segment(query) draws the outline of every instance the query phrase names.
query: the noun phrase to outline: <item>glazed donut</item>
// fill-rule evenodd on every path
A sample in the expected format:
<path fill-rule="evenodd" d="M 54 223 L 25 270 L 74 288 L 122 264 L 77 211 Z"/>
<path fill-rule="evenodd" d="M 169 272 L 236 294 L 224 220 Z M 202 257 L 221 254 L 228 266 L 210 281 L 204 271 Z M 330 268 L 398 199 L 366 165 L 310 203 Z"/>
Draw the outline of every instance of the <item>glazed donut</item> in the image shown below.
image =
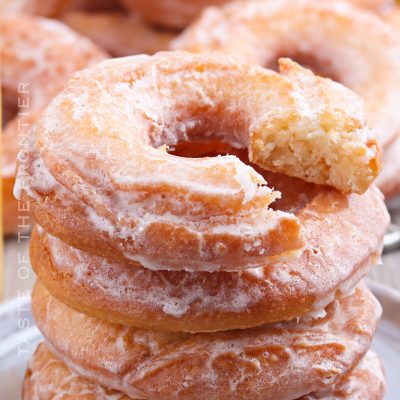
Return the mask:
<path fill-rule="evenodd" d="M 168 154 L 165 148 L 181 141 L 222 140 L 236 147 L 249 148 L 250 159 L 261 167 L 284 171 L 308 180 L 334 185 L 346 191 L 364 192 L 379 171 L 379 148 L 364 124 L 361 101 L 351 91 L 329 80 L 320 78 L 289 60 L 281 60 L 281 74 L 253 65 L 241 64 L 223 55 L 171 52 L 148 56 L 136 56 L 106 61 L 93 68 L 78 72 L 45 111 L 32 134 L 29 157 L 21 161 L 14 195 L 30 202 L 36 221 L 47 231 L 71 246 L 106 258 L 152 269 L 201 270 L 240 270 L 298 254 L 303 246 L 299 221 L 293 214 L 273 210 L 267 206 L 280 195 L 270 189 L 261 175 L 234 156 L 209 157 L 198 159 L 183 158 Z"/>
<path fill-rule="evenodd" d="M 125 263 L 114 263 L 78 250 L 49 235 L 40 228 L 34 229 L 30 243 L 31 263 L 38 277 L 54 297 L 75 309 L 106 321 L 150 329 L 173 331 L 211 331 L 250 327 L 272 322 L 287 320 L 309 313 L 318 313 L 337 297 L 348 293 L 369 270 L 379 257 L 384 233 L 389 223 L 389 218 L 380 192 L 372 186 L 363 196 L 354 195 L 346 196 L 331 189 L 310 184 L 297 179 L 264 172 L 264 177 L 270 184 L 282 193 L 282 199 L 277 201 L 275 207 L 282 211 L 294 210 L 303 228 L 304 238 L 307 245 L 301 256 L 280 264 L 241 272 L 216 272 L 152 271 L 139 266 L 135 268 Z"/>
<path fill-rule="evenodd" d="M 377 183 L 387 199 L 391 199 L 400 194 L 400 160 L 399 156 L 400 152 L 400 133 L 389 147 L 385 149 L 383 161 L 383 167 L 381 172 L 377 179 Z M 398 6 L 389 13 L 385 17 L 399 33 L 398 34 L 400 38 L 400 6 Z"/>
<path fill-rule="evenodd" d="M 170 41 L 177 35 L 174 32 L 157 30 L 149 26 L 136 16 L 132 15 L 125 15 L 121 13 L 91 13 L 79 11 L 64 14 L 62 17 L 62 21 L 81 34 L 88 37 L 105 49 L 111 54 L 116 57 L 138 54 L 152 54 L 158 51 L 166 50 Z"/>
<path fill-rule="evenodd" d="M 387 17 L 388 21 L 392 24 L 395 29 L 400 30 L 400 5 L 399 5 L 395 7 L 387 14 Z"/>
<path fill-rule="evenodd" d="M 158 0 L 154 1 L 148 0 L 121 0 L 127 9 L 139 14 L 145 20 L 155 25 L 169 28 L 182 29 L 189 25 L 201 12 L 205 8 L 209 6 L 216 6 L 226 4 L 232 0 Z M 370 8 L 378 11 L 383 10 L 393 5 L 394 0 L 348 0 L 349 2 L 354 3 L 360 6 Z M 261 0 L 266 3 L 276 3 L 282 0 Z"/>
<path fill-rule="evenodd" d="M 121 0 L 121 3 L 129 10 L 135 13 L 137 13 L 146 21 L 157 26 L 165 27 L 175 29 L 180 29 L 184 28 L 191 23 L 200 12 L 206 7 L 212 5 L 221 5 L 226 3 L 230 0 L 159 0 L 155 1 L 147 0 Z"/>
<path fill-rule="evenodd" d="M 322 2 L 318 0 L 282 0 L 278 1 L 240 1 L 223 6 L 206 9 L 200 18 L 180 36 L 172 42 L 172 48 L 198 52 L 221 51 L 235 56 L 241 60 L 256 63 L 273 68 L 277 60 L 281 55 L 289 56 L 323 74 L 331 77 L 352 89 L 365 99 L 368 122 L 378 134 L 381 143 L 387 145 L 400 131 L 400 114 L 397 109 L 400 102 L 400 91 L 396 89 L 400 84 L 400 39 L 393 29 L 376 14 L 340 1 L 330 2 Z"/>
<path fill-rule="evenodd" d="M 389 9 L 390 9 L 395 6 L 396 2 L 396 0 L 347 0 L 350 2 L 362 7 L 371 9 L 372 10 L 380 12 L 384 12 Z"/>
<path fill-rule="evenodd" d="M 368 351 L 368 352 L 356 368 L 341 381 L 337 384 L 331 393 L 324 395 L 308 395 L 301 398 L 301 400 L 379 400 L 383 400 L 386 390 L 386 380 L 382 364 L 377 355 L 372 351 Z"/>
<path fill-rule="evenodd" d="M 126 400 L 133 399 L 120 392 L 104 387 L 76 374 L 52 354 L 45 344 L 41 343 L 38 347 L 30 363 L 24 379 L 22 400 L 46 400 L 50 398 L 61 400 L 77 399 L 82 400 Z M 369 351 L 358 366 L 327 395 L 308 395 L 301 398 L 301 400 L 376 400 L 382 400 L 385 392 L 385 378 L 381 363 L 375 353 Z"/>
<path fill-rule="evenodd" d="M 130 400 L 131 398 L 120 392 L 110 389 L 104 387 L 75 373 L 52 354 L 44 343 L 40 343 L 29 364 L 24 378 L 22 400 L 47 400 L 51 399 L 64 400 Z"/>
<path fill-rule="evenodd" d="M 44 335 L 52 352 L 77 373 L 113 389 L 121 391 L 131 397 L 170 400 L 188 399 L 241 400 L 291 400 L 312 392 L 329 389 L 354 368 L 368 349 L 381 311 L 378 302 L 366 288 L 362 286 L 356 289 L 354 294 L 331 304 L 325 317 L 314 321 L 295 321 L 244 330 L 197 334 L 157 332 L 103 322 L 75 311 L 54 299 L 41 284 L 37 283 L 34 289 L 32 299 L 33 312 L 38 326 Z"/>
<path fill-rule="evenodd" d="M 64 10 L 66 9 L 71 0 L 2 0 L 0 3 L 0 14 L 3 16 L 8 15 L 27 14 L 31 14 L 40 16 L 53 17 L 60 14 Z"/>
<path fill-rule="evenodd" d="M 16 232 L 18 205 L 13 196 L 12 192 L 15 180 L 15 165 L 19 147 L 25 143 L 24 138 L 44 107 L 62 87 L 71 73 L 106 58 L 106 54 L 91 42 L 75 33 L 61 23 L 37 17 L 25 16 L 1 16 L 0 21 L 2 31 L 1 40 L 2 73 L 1 71 L 3 100 L 5 107 L 6 124 L 3 132 L 2 167 L 4 219 L 4 233 L 9 234 Z"/>

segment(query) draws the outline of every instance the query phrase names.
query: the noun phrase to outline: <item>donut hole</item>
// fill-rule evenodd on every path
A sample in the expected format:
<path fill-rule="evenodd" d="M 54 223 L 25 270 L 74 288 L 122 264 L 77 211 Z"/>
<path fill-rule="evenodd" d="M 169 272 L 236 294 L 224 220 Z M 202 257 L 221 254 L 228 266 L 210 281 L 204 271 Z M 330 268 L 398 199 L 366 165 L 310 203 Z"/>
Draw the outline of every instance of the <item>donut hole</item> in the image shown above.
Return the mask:
<path fill-rule="evenodd" d="M 282 197 L 269 206 L 275 210 L 279 210 L 289 212 L 296 212 L 315 197 L 322 186 L 315 184 L 306 182 L 300 179 L 292 177 L 279 173 L 275 173 L 261 168 L 249 160 L 247 149 L 243 148 L 237 148 L 225 142 L 216 140 L 208 141 L 184 141 L 178 142 L 174 147 L 169 147 L 168 153 L 179 157 L 192 158 L 214 157 L 218 156 L 233 155 L 237 157 L 244 163 L 255 169 L 267 181 L 269 186 L 274 188 L 282 193 Z"/>

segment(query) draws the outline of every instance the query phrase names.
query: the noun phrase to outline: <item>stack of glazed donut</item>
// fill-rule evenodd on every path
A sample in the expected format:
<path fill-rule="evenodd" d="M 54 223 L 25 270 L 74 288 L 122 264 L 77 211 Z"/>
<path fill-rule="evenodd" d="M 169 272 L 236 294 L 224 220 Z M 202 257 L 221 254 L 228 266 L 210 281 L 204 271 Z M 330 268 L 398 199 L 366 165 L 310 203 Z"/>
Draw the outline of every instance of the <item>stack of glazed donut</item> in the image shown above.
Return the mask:
<path fill-rule="evenodd" d="M 23 400 L 65 399 L 230 400 L 358 399 L 382 399 L 386 386 L 381 363 L 369 349 L 381 311 L 378 302 L 360 280 L 379 259 L 384 232 L 389 220 L 382 193 L 372 184 L 381 167 L 381 151 L 373 132 L 366 126 L 363 101 L 346 87 L 316 75 L 287 58 L 279 60 L 279 73 L 223 54 L 176 51 L 108 60 L 75 74 L 48 106 L 31 131 L 26 156 L 19 159 L 15 196 L 30 204 L 37 224 L 31 236 L 31 261 L 38 278 L 32 297 L 33 311 L 38 326 L 46 339 L 31 360 L 24 383 Z"/>
<path fill-rule="evenodd" d="M 253 0 L 226 4 L 228 0 L 198 1 L 23 0 L 11 3 L 2 17 L 2 90 L 6 101 L 3 164 L 5 233 L 15 233 L 17 221 L 17 203 L 11 198 L 17 150 L 21 147 L 14 195 L 29 207 L 37 223 L 31 235 L 30 257 L 38 279 L 32 297 L 34 317 L 45 338 L 28 366 L 23 389 L 23 400 L 73 399 L 212 400 L 383 400 L 385 389 L 384 367 L 369 348 L 382 310 L 362 279 L 380 259 L 384 232 L 390 222 L 380 188 L 388 199 L 400 192 L 400 113 L 400 56 L 399 13 L 390 0 Z M 20 81 L 30 81 L 30 114 L 16 117 L 16 106 L 29 101 L 16 90 Z M 107 60 L 108 54 L 83 36 L 88 36 L 116 56 L 170 48 L 169 52 Z M 64 22 L 83 35 L 77 34 L 53 18 Z"/>
<path fill-rule="evenodd" d="M 4 128 L 2 172 L 4 213 L 3 218 L 3 229 L 6 235 L 14 235 L 19 229 L 18 204 L 12 196 L 16 154 L 25 134 L 48 103 L 61 88 L 71 73 L 108 57 L 100 47 L 107 49 L 113 57 L 141 53 L 151 54 L 159 50 L 181 49 L 193 52 L 224 52 L 245 61 L 276 69 L 280 55 L 288 56 L 311 68 L 314 72 L 341 82 L 359 94 L 365 101 L 368 121 L 376 132 L 384 149 L 382 172 L 376 182 L 388 201 L 400 194 L 400 115 L 397 110 L 400 99 L 400 59 L 399 11 L 392 0 L 348 0 L 343 2 L 327 0 L 266 0 L 240 1 L 228 5 L 226 0 L 194 1 L 183 1 L 99 0 L 13 0 L 0 3 L 2 31 L 2 83 L 5 124 Z M 16 118 L 17 101 L 27 105 L 27 99 L 17 95 L 17 83 L 31 81 L 29 112 Z M 81 34 L 75 33 L 60 22 L 33 16 L 38 15 L 59 19 Z M 200 17 L 180 35 L 170 41 L 200 13 Z M 89 37 L 101 47 L 94 45 L 84 36 Z M 14 14 L 23 12 L 31 15 Z"/>

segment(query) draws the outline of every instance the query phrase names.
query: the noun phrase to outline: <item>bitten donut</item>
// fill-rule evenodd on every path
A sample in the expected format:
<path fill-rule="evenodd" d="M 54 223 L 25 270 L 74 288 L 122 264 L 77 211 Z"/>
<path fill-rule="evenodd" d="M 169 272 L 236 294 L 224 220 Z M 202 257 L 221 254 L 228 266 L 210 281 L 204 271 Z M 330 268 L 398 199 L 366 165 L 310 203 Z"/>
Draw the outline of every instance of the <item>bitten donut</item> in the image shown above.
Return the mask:
<path fill-rule="evenodd" d="M 3 102 L 5 106 L 4 117 L 6 124 L 3 132 L 2 143 L 2 175 L 3 183 L 4 233 L 9 234 L 15 233 L 18 223 L 18 214 L 17 203 L 13 196 L 13 189 L 15 178 L 16 160 L 19 148 L 26 146 L 28 132 L 39 115 L 41 111 L 61 88 L 72 73 L 106 58 L 106 54 L 91 41 L 75 33 L 61 23 L 37 17 L 25 16 L 1 16 L 0 20 L 1 28 L 1 50 L 2 66 L 1 71 Z"/>
<path fill-rule="evenodd" d="M 313 392 L 331 388 L 353 369 L 368 350 L 381 310 L 378 302 L 364 286 L 357 288 L 354 294 L 331 304 L 325 317 L 314 321 L 293 321 L 282 324 L 266 325 L 251 329 L 201 334 L 174 333 L 160 332 L 125 327 L 121 325 L 106 323 L 76 312 L 54 299 L 41 284 L 37 283 L 33 292 L 32 303 L 34 316 L 38 326 L 44 335 L 52 352 L 74 371 L 87 378 L 135 398 L 173 400 L 185 399 L 198 400 L 208 398 L 215 400 L 291 400 Z"/>
<path fill-rule="evenodd" d="M 179 37 L 173 41 L 172 47 L 197 52 L 219 51 L 234 55 L 241 60 L 257 63 L 272 68 L 280 56 L 288 56 L 324 75 L 329 76 L 352 89 L 365 100 L 368 122 L 377 133 L 381 143 L 385 145 L 391 142 L 400 131 L 400 114 L 397 109 L 400 101 L 400 57 L 400 36 L 376 14 L 340 1 L 330 2 L 315 0 L 282 0 L 278 1 L 241 1 L 206 9 L 200 18 Z"/>
<path fill-rule="evenodd" d="M 126 325 L 168 331 L 211 331 L 250 327 L 272 322 L 288 320 L 309 313 L 317 315 L 323 313 L 323 308 L 337 297 L 348 294 L 376 261 L 380 254 L 383 237 L 389 219 L 381 193 L 373 186 L 363 195 L 343 195 L 331 189 L 310 184 L 297 179 L 260 171 L 267 181 L 283 194 L 273 207 L 282 211 L 294 211 L 303 228 L 306 246 L 301 256 L 274 266 L 267 266 L 240 272 L 218 272 L 152 271 L 139 266 L 135 268 L 125 263 L 112 263 L 100 257 L 85 253 L 67 245 L 39 228 L 34 229 L 30 243 L 30 259 L 36 274 L 53 296 L 77 310 L 101 319 Z M 196 146 L 197 154 L 202 155 L 199 151 L 200 146 Z M 212 146 L 207 144 L 207 155 Z"/>
<path fill-rule="evenodd" d="M 120 392 L 110 389 L 76 374 L 52 354 L 45 344 L 41 342 L 29 364 L 24 380 L 22 400 L 45 400 L 55 397 L 59 400 L 79 399 L 84 400 L 126 400 L 133 399 Z M 385 392 L 385 379 L 381 363 L 375 353 L 369 351 L 358 366 L 337 385 L 329 395 L 308 395 L 301 398 L 301 400 L 382 400 Z"/>
<path fill-rule="evenodd" d="M 148 56 L 136 56 L 106 61 L 95 67 L 77 73 L 46 109 L 31 136 L 29 158 L 21 160 L 15 195 L 30 202 L 36 221 L 48 232 L 76 248 L 117 261 L 122 261 L 152 269 L 201 270 L 241 270 L 299 254 L 304 244 L 298 219 L 293 214 L 273 210 L 267 206 L 281 195 L 272 190 L 260 174 L 234 156 L 187 158 L 168 154 L 167 148 L 185 140 L 193 142 L 214 139 L 224 141 L 237 148 L 248 148 L 250 159 L 260 166 L 298 176 L 306 180 L 335 186 L 346 192 L 364 192 L 380 170 L 380 150 L 365 123 L 361 100 L 349 90 L 327 79 L 320 78 L 289 60 L 281 60 L 281 74 L 253 65 L 240 63 L 223 55 L 171 52 Z"/>
<path fill-rule="evenodd" d="M 153 28 L 145 23 L 137 16 L 118 13 L 92 13 L 80 11 L 66 13 L 61 17 L 62 21 L 81 34 L 88 37 L 105 49 L 113 56 L 118 57 L 139 54 L 152 54 L 159 51 L 168 49 L 169 43 L 176 35 L 176 33 L 164 30 L 158 30 Z"/>

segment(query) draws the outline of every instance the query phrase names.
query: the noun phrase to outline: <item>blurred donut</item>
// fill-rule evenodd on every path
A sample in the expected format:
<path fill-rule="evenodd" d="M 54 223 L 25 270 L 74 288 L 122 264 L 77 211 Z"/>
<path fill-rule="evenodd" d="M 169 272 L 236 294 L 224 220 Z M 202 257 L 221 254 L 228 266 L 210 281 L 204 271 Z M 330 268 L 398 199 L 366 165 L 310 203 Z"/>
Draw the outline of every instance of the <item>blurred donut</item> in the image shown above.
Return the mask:
<path fill-rule="evenodd" d="M 398 4 L 398 5 L 392 8 L 387 12 L 382 15 L 386 22 L 387 22 L 395 29 L 398 35 L 399 35 L 400 31 L 400 4 Z"/>
<path fill-rule="evenodd" d="M 38 228 L 31 234 L 31 263 L 37 275 L 53 296 L 76 310 L 107 321 L 144 328 L 171 331 L 211 331 L 250 327 L 272 322 L 287 320 L 309 313 L 316 315 L 323 313 L 323 308 L 337 297 L 348 294 L 376 261 L 381 252 L 381 244 L 389 219 L 381 194 L 376 188 L 372 188 L 363 195 L 344 196 L 335 191 L 295 179 L 264 172 L 264 176 L 270 184 L 282 193 L 282 199 L 277 201 L 275 208 L 284 211 L 294 211 L 302 226 L 306 247 L 301 256 L 276 265 L 240 272 L 216 272 L 154 271 L 124 263 L 114 263 L 78 250 L 67 245 Z"/>
<path fill-rule="evenodd" d="M 325 317 L 314 321 L 295 321 L 243 330 L 197 334 L 160 332 L 126 327 L 101 321 L 76 312 L 53 298 L 41 284 L 37 282 L 32 297 L 33 313 L 39 329 L 44 335 L 52 352 L 77 373 L 113 389 L 119 390 L 131 397 L 170 400 L 189 399 L 240 400 L 290 400 L 312 392 L 330 388 L 355 367 L 369 348 L 381 310 L 378 302 L 365 287 L 358 287 L 354 294 L 330 304 Z"/>
<path fill-rule="evenodd" d="M 380 12 L 384 12 L 389 9 L 390 9 L 396 4 L 396 0 L 347 0 L 350 2 L 363 7 L 368 8 L 372 10 Z M 335 0 L 330 0 L 333 1 Z"/>
<path fill-rule="evenodd" d="M 90 11 L 98 12 L 103 11 L 111 11 L 122 10 L 120 3 L 114 0 L 2 0 L 0 3 L 0 11 L 1 15 L 26 14 L 56 18 L 60 17 L 63 13 L 75 10 Z"/>
<path fill-rule="evenodd" d="M 42 16 L 53 17 L 59 17 L 64 13 L 72 11 L 104 12 L 115 11 L 122 13 L 125 11 L 121 4 L 123 4 L 126 10 L 141 14 L 142 18 L 153 25 L 175 29 L 180 29 L 184 28 L 192 22 L 201 12 L 205 7 L 220 5 L 230 2 L 230 0 L 152 0 L 121 0 L 121 2 L 113 0 L 2 0 L 0 3 L 0 10 L 1 14 L 18 14 L 25 13 Z M 395 4 L 395 0 L 346 0 L 352 3 L 377 11 L 385 11 L 392 8 Z M 267 2 L 276 0 L 262 0 Z"/>
<path fill-rule="evenodd" d="M 31 14 L 40 16 L 51 17 L 58 15 L 67 8 L 71 0 L 2 0 L 0 3 L 0 11 L 2 16 L 8 15 L 19 14 Z"/>
<path fill-rule="evenodd" d="M 387 199 L 389 200 L 399 195 L 400 191 L 400 133 L 394 141 L 385 151 L 383 161 L 383 167 L 381 172 L 377 179 L 377 183 Z M 397 6 L 388 13 L 385 17 L 397 31 L 400 38 L 400 6 Z M 399 90 L 400 86 L 398 86 Z"/>
<path fill-rule="evenodd" d="M 230 0 L 156 0 L 121 0 L 121 3 L 129 10 L 135 13 L 137 13 L 146 21 L 157 26 L 175 29 L 180 29 L 184 28 L 191 23 L 198 14 L 206 7 L 212 5 L 219 5 L 227 3 Z"/>
<path fill-rule="evenodd" d="M 303 246 L 299 222 L 292 214 L 276 211 L 266 207 L 280 195 L 271 190 L 262 176 L 234 156 L 209 157 L 194 159 L 167 154 L 166 146 L 173 146 L 180 141 L 222 140 L 236 147 L 249 148 L 250 159 L 260 166 L 317 182 L 336 186 L 346 192 L 366 190 L 380 169 L 380 150 L 365 124 L 361 99 L 341 85 L 318 77 L 289 60 L 281 60 L 281 74 L 250 64 L 240 64 L 226 56 L 171 52 L 148 56 L 136 56 L 110 60 L 76 74 L 43 114 L 32 135 L 29 157 L 21 161 L 20 169 L 26 172 L 16 184 L 15 194 L 30 202 L 36 220 L 45 230 L 76 248 L 114 260 L 153 269 L 200 270 L 240 270 L 298 254 Z M 310 113 L 317 102 L 318 110 Z"/>
<path fill-rule="evenodd" d="M 400 39 L 396 32 L 376 14 L 340 1 L 326 2 L 315 0 L 282 0 L 270 1 L 235 2 L 224 6 L 206 9 L 200 18 L 179 37 L 172 42 L 172 47 L 197 52 L 221 51 L 235 56 L 241 60 L 257 63 L 272 68 L 280 56 L 288 56 L 324 75 L 329 76 L 352 89 L 365 99 L 368 122 L 377 133 L 382 144 L 387 145 L 400 131 L 400 114 L 397 109 L 400 102 L 400 93 L 397 89 L 400 85 Z"/>
<path fill-rule="evenodd" d="M 154 25 L 170 28 L 181 29 L 189 25 L 206 7 L 222 5 L 230 2 L 230 0 L 142 0 L 121 0 L 127 9 L 139 14 L 145 20 Z M 378 11 L 386 9 L 394 4 L 394 0 L 346 0 L 352 3 Z M 277 3 L 282 0 L 261 0 L 266 3 Z"/>
<path fill-rule="evenodd" d="M 106 58 L 106 54 L 92 42 L 72 31 L 62 23 L 38 17 L 17 15 L 19 16 L 0 16 L 0 21 L 2 32 L 1 39 L 1 51 L 2 65 L 1 72 L 3 103 L 5 107 L 6 124 L 4 128 L 2 140 L 2 174 L 3 184 L 4 230 L 6 234 L 16 233 L 18 222 L 18 204 L 14 199 L 12 191 L 15 180 L 16 159 L 20 146 L 26 146 L 26 137 L 29 130 L 43 109 L 56 93 L 60 91 L 66 81 L 72 73 Z"/>
<path fill-rule="evenodd" d="M 120 13 L 91 13 L 79 11 L 63 14 L 61 19 L 73 29 L 83 35 L 88 37 L 105 49 L 113 56 L 118 57 L 139 54 L 151 54 L 168 48 L 169 43 L 176 34 L 165 30 L 157 30 L 144 23 L 141 19 L 133 15 L 127 15 Z"/>
<path fill-rule="evenodd" d="M 60 400 L 104 400 L 125 400 L 134 399 L 120 392 L 102 386 L 75 373 L 52 354 L 45 344 L 41 342 L 29 364 L 24 380 L 22 400 L 45 400 L 56 398 Z M 339 383 L 330 394 L 322 395 L 308 395 L 301 398 L 301 400 L 353 400 L 357 399 L 368 400 L 382 400 L 385 392 L 385 379 L 381 363 L 375 353 L 369 351 L 358 366 Z"/>

